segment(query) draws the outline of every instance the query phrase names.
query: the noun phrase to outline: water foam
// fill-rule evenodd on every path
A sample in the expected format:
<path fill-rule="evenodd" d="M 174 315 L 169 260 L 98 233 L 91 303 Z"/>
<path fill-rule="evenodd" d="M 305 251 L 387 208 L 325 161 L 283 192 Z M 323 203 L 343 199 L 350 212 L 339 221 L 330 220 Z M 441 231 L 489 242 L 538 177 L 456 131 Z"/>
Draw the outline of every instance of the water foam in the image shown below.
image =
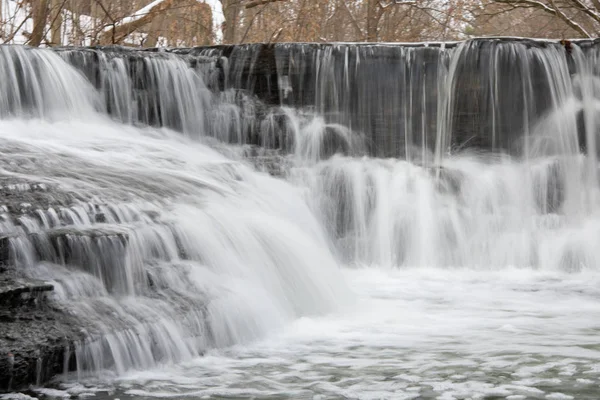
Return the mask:
<path fill-rule="evenodd" d="M 526 380 L 531 353 L 542 374 L 554 358 L 568 356 L 595 326 L 569 313 L 580 306 L 594 316 L 597 310 L 589 297 L 598 295 L 584 283 L 569 283 L 579 273 L 593 282 L 600 261 L 597 166 L 595 151 L 597 105 L 593 58 L 574 49 L 577 76 L 573 78 L 562 50 L 502 44 L 487 59 L 493 67 L 481 71 L 487 105 L 494 108 L 489 153 L 455 149 L 449 155 L 459 99 L 454 87 L 458 75 L 470 70 L 471 56 L 481 46 L 468 43 L 446 51 L 398 50 L 404 81 L 414 72 L 416 81 L 408 88 L 373 86 L 384 91 L 377 98 L 365 80 L 373 71 L 365 56 L 388 51 L 376 46 L 354 50 L 344 45 L 314 54 L 318 72 L 315 110 L 276 106 L 270 109 L 231 86 L 242 85 L 242 65 L 231 65 L 221 93 L 211 74 L 213 60 L 167 53 L 129 58 L 101 50 L 61 51 L 62 58 L 48 50 L 1 47 L 0 71 L 15 78 L 0 85 L 4 101 L 0 106 L 0 173 L 7 182 L 35 182 L 57 197 L 45 207 L 22 203 L 17 211 L 6 209 L 0 229 L 10 238 L 19 272 L 55 284 L 54 299 L 80 320 L 85 338 L 73 347 L 79 373 L 107 370 L 143 383 L 143 370 L 181 363 L 165 377 L 185 376 L 162 394 L 173 397 L 178 385 L 192 385 L 192 396 L 290 394 L 379 398 L 401 393 L 407 398 L 437 394 L 486 396 L 561 395 L 541 388 L 548 382 Z M 256 172 L 241 156 L 255 127 L 261 132 L 258 142 L 287 152 L 287 181 Z M 505 136 L 509 110 L 499 96 L 505 54 L 518 63 L 524 108 L 509 136 Z M 503 386 L 460 376 L 506 361 L 521 378 Z M 385 124 L 386 136 L 374 138 L 366 120 L 354 121 L 350 114 L 361 106 L 370 123 L 389 104 L 403 105 Z M 540 71 L 547 85 L 543 113 L 533 107 L 533 76 Z M 563 372 L 575 368 L 579 375 L 593 371 L 594 348 L 575 353 L 583 365 L 568 362 Z M 238 388 L 245 367 L 257 367 L 253 374 L 277 375 L 275 384 L 257 378 L 248 390 Z M 402 146 L 404 159 L 364 157 L 373 145 L 390 147 L 390 155 Z M 213 389 L 180 371 L 192 365 L 216 380 Z M 523 334 L 516 353 L 504 358 L 500 352 L 512 335 Z M 431 81 L 418 69 L 426 57 L 440 61 Z M 566 329 L 537 321 L 547 317 L 578 326 L 571 342 Z M 517 136 L 519 152 L 497 152 L 499 144 Z M 351 312 L 343 307 L 356 298 L 344 283 L 349 275 L 360 300 Z M 566 296 L 549 317 L 544 306 L 558 294 Z M 135 383 L 124 391 L 133 396 L 151 395 Z M 413 110 L 415 114 L 401 131 L 396 118 Z M 432 84 L 439 89 L 439 97 L 416 96 Z M 432 342 L 449 351 L 437 364 Z M 339 272 L 339 264 L 373 268 Z M 258 55 L 239 48 L 254 67 Z M 365 371 L 363 375 L 338 376 L 345 369 Z M 350 102 L 359 88 L 369 95 Z M 515 289 L 512 276 L 528 281 Z M 569 299 L 583 290 L 583 299 Z M 582 112 L 584 131 L 576 115 Z M 447 369 L 455 372 L 437 379 Z M 266 336 L 275 342 L 257 342 Z"/>
<path fill-rule="evenodd" d="M 36 120 L 1 121 L 3 164 L 0 172 L 5 176 L 38 182 L 77 194 L 80 200 L 60 209 L 39 210 L 4 226 L 5 233 L 12 235 L 21 269 L 34 278 L 42 278 L 56 284 L 56 299 L 84 322 L 90 337 L 75 350 L 81 371 L 112 368 L 121 373 L 130 368 L 148 368 L 158 362 L 173 362 L 194 358 L 211 346 L 225 346 L 255 339 L 274 329 L 279 329 L 299 316 L 332 311 L 345 302 L 347 294 L 337 272 L 338 266 L 328 249 L 324 234 L 296 189 L 286 183 L 252 171 L 247 165 L 227 159 L 204 145 L 190 141 L 172 131 L 125 127 L 97 115 L 95 122 L 74 120 L 52 123 Z"/>

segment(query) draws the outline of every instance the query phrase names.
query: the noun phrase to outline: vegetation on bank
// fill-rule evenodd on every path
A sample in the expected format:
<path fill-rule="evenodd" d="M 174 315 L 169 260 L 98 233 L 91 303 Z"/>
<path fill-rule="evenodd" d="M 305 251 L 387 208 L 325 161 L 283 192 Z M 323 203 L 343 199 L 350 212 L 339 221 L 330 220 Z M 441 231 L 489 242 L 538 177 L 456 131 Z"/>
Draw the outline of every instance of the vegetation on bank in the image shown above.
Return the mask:
<path fill-rule="evenodd" d="M 38 46 L 121 44 L 146 47 L 165 46 L 171 47 L 262 42 L 399 42 L 460 40 L 475 36 L 513 36 L 547 38 L 565 38 L 596 37 L 600 28 L 600 0 L 335 0 L 0 0 L 0 43 L 17 43 Z"/>

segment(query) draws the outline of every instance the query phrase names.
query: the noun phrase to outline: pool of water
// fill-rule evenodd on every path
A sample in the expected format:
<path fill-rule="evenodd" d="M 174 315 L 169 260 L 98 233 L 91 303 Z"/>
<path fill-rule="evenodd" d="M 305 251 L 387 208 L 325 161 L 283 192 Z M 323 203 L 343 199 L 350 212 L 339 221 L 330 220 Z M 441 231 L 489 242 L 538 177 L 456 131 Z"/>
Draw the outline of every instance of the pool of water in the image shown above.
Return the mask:
<path fill-rule="evenodd" d="M 597 399 L 600 395 L 600 276 L 595 273 L 570 274 L 511 269 L 496 272 L 455 269 L 392 269 L 373 267 L 347 270 L 345 274 L 358 299 L 343 312 L 316 318 L 303 318 L 253 344 L 212 351 L 189 363 L 165 366 L 145 371 L 132 371 L 121 377 L 107 375 L 91 378 L 69 377 L 55 389 L 37 391 L 39 395 L 59 397 L 68 396 L 92 396 L 97 399 L 146 399 L 165 398 L 214 399 L 550 399 Z"/>

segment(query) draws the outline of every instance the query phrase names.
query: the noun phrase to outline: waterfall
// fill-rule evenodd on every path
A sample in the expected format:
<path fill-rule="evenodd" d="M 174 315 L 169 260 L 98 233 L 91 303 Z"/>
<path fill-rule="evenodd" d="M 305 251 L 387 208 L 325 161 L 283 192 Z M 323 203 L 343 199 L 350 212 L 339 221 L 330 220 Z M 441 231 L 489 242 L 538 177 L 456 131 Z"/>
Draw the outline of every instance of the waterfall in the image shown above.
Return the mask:
<path fill-rule="evenodd" d="M 597 124 L 600 107 L 599 52 L 594 42 L 572 43 L 567 49 L 560 43 L 512 39 L 485 39 L 446 44 L 275 44 L 146 51 L 117 48 L 42 49 L 0 45 L 0 187 L 4 202 L 0 222 L 0 252 L 8 278 L 41 281 L 53 286 L 46 299 L 64 314 L 64 368 L 84 375 L 112 369 L 115 373 L 195 359 L 207 350 L 254 341 L 300 318 L 343 310 L 352 305 L 356 295 L 346 286 L 342 270 L 362 267 L 497 270 L 515 268 L 574 272 L 597 269 L 600 259 L 596 244 L 600 240 Z M 49 358 L 42 355 L 35 367 L 40 382 Z"/>
<path fill-rule="evenodd" d="M 53 284 L 52 300 L 78 321 L 79 334 L 72 351 L 80 374 L 108 369 L 121 373 L 129 369 L 192 359 L 208 349 L 251 341 L 301 316 L 325 313 L 339 308 L 350 299 L 320 224 L 311 213 L 297 188 L 263 174 L 258 174 L 233 151 L 212 149 L 198 140 L 214 133 L 205 121 L 209 111 L 217 114 L 219 107 L 234 107 L 206 90 L 202 76 L 176 58 L 139 60 L 152 82 L 126 81 L 122 59 L 95 56 L 100 76 L 92 83 L 53 51 L 2 46 L 2 72 L 19 78 L 3 80 L 0 131 L 2 136 L 0 172 L 4 186 L 4 204 L 1 227 L 3 240 L 8 242 L 10 258 L 6 261 L 17 275 Z M 154 84 L 153 93 L 127 92 L 138 84 Z M 156 122 L 156 117 L 164 127 L 152 127 Z M 233 160 L 221 153 L 234 154 Z M 74 54 L 61 54 L 70 60 Z"/>
<path fill-rule="evenodd" d="M 328 156 L 340 150 L 346 154 L 401 158 L 422 163 L 430 163 L 448 152 L 456 153 L 467 147 L 525 157 L 554 153 L 574 153 L 587 146 L 586 132 L 594 129 L 593 90 L 597 78 L 595 68 L 598 50 L 593 42 L 571 43 L 568 50 L 559 43 L 526 40 L 484 39 L 457 43 L 410 46 L 387 44 L 288 44 L 229 46 L 153 52 L 113 48 L 91 49 L 58 49 L 55 53 L 3 46 L 3 73 L 14 78 L 5 81 L 3 115 L 45 116 L 60 109 L 67 109 L 80 114 L 90 107 L 122 123 L 167 127 L 194 138 L 213 137 L 223 142 L 256 145 L 288 151 L 303 146 L 290 119 L 290 108 L 303 127 L 320 120 L 325 132 L 317 143 Z M 60 92 L 65 87 L 91 85 L 97 90 L 92 98 L 73 99 L 74 95 Z M 570 105 L 575 113 L 563 113 L 561 121 L 550 121 L 553 132 L 543 132 L 542 121 Z M 53 77 L 59 57 L 81 73 L 71 77 L 73 69 Z M 29 78 L 33 85 L 25 90 L 23 84 Z M 66 98 L 77 104 L 64 104 Z"/>
<path fill-rule="evenodd" d="M 298 108 L 311 107 L 329 123 L 340 124 L 365 137 L 369 154 L 381 157 L 397 157 L 420 162 L 431 162 L 435 153 L 457 152 L 466 147 L 521 156 L 530 154 L 530 141 L 535 141 L 534 130 L 542 117 L 565 106 L 573 97 L 573 82 L 579 76 L 587 80 L 591 73 L 578 72 L 591 69 L 584 64 L 593 64 L 597 50 L 595 46 L 573 46 L 569 53 L 558 43 L 510 40 L 483 39 L 448 45 L 410 46 L 380 44 L 309 46 L 294 44 L 276 46 L 278 74 L 289 84 L 280 98 L 284 104 Z M 552 145 L 560 146 L 560 151 L 577 151 L 578 139 L 574 128 L 565 126 L 564 130 L 551 134 Z M 562 124 L 574 122 L 575 114 Z"/>

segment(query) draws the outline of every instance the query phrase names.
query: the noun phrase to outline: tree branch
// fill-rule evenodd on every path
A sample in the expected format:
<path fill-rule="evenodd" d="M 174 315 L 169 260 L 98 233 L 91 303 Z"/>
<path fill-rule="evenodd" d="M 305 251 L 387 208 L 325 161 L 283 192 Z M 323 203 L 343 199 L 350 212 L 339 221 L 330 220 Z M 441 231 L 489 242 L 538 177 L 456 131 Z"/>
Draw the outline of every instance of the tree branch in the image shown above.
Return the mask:
<path fill-rule="evenodd" d="M 347 4 L 345 0 L 340 1 L 343 5 L 344 9 L 349 17 L 352 23 L 352 25 L 356 31 L 359 37 L 363 37 L 364 36 L 364 32 L 362 30 L 355 17 L 352 13 Z"/>
<path fill-rule="evenodd" d="M 600 22 L 600 15 L 589 7 L 584 4 L 579 0 L 571 0 L 572 2 L 576 4 L 577 8 L 593 19 L 599 22 Z"/>
<path fill-rule="evenodd" d="M 590 33 L 578 23 L 574 21 L 562 12 L 559 8 L 555 6 L 553 1 L 551 0 L 550 1 L 552 8 L 540 1 L 534 0 L 494 0 L 495 2 L 500 3 L 512 5 L 513 7 L 526 6 L 537 8 L 555 16 L 562 20 L 568 25 L 583 36 L 590 38 L 593 36 Z"/>
<path fill-rule="evenodd" d="M 386 4 L 385 5 L 384 1 L 380 0 L 379 3 L 379 7 L 382 9 L 386 9 L 391 6 L 396 5 L 409 5 L 416 4 L 416 0 L 393 0 Z"/>
<path fill-rule="evenodd" d="M 157 16 L 165 12 L 170 9 L 174 0 L 164 0 L 153 7 L 146 13 L 142 15 L 136 13 L 134 16 L 139 18 L 121 24 L 117 26 L 113 23 L 113 28 L 103 33 L 100 38 L 100 43 L 106 43 L 111 39 L 112 44 L 116 44 L 120 43 L 129 35 L 152 21 Z"/>
<path fill-rule="evenodd" d="M 243 43 L 245 40 L 257 17 L 265 10 L 265 7 L 262 7 L 258 12 L 254 13 L 254 14 L 251 19 L 250 22 L 246 28 L 246 29 L 242 38 L 241 39 L 240 43 Z"/>
<path fill-rule="evenodd" d="M 30 18 L 32 18 L 32 12 L 29 12 L 25 19 L 24 17 L 19 25 L 11 31 L 7 38 L 4 41 L 5 44 L 11 42 L 17 34 Z"/>
<path fill-rule="evenodd" d="M 255 0 L 251 1 L 245 5 L 245 8 L 248 9 L 254 8 L 258 6 L 265 5 L 272 3 L 284 1 L 288 1 L 286 0 Z"/>

